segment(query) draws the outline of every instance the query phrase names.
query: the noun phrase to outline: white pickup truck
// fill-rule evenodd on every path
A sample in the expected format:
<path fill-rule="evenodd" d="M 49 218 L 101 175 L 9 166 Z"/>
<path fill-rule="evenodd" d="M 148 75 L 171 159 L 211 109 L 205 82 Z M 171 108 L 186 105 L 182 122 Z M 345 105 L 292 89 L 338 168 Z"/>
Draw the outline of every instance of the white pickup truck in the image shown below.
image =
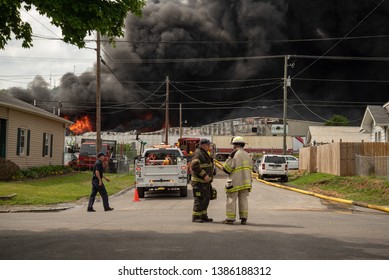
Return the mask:
<path fill-rule="evenodd" d="M 187 197 L 187 182 L 188 172 L 187 161 L 179 148 L 146 148 L 141 157 L 138 157 L 135 161 L 135 182 L 139 197 L 143 198 L 146 191 L 163 191 L 168 190 L 175 191 L 179 191 L 181 197 Z"/>

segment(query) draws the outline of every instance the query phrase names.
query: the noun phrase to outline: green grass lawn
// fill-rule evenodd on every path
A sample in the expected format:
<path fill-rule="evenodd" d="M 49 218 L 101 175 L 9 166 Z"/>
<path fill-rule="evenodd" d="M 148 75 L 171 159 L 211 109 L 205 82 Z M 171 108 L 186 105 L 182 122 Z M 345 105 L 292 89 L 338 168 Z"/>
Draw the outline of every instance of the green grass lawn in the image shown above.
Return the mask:
<path fill-rule="evenodd" d="M 380 205 L 389 205 L 389 181 L 387 178 L 377 177 L 369 177 L 355 176 L 343 177 L 320 173 L 312 173 L 310 174 L 305 174 L 301 176 L 296 176 L 296 179 L 291 178 L 289 185 L 302 189 L 313 192 L 344 199 Z"/>
<path fill-rule="evenodd" d="M 84 197 L 89 197 L 91 190 L 91 181 L 92 173 L 87 171 L 85 172 L 77 172 L 67 175 L 53 177 L 40 179 L 29 180 L 13 182 L 0 182 L 0 196 L 10 195 L 16 193 L 16 196 L 9 200 L 0 200 L 0 205 L 47 205 L 70 202 L 73 202 Z M 134 176 L 130 175 L 128 174 L 104 174 L 112 181 L 108 182 L 104 181 L 106 187 L 109 195 L 114 194 L 128 187 L 134 183 Z"/>

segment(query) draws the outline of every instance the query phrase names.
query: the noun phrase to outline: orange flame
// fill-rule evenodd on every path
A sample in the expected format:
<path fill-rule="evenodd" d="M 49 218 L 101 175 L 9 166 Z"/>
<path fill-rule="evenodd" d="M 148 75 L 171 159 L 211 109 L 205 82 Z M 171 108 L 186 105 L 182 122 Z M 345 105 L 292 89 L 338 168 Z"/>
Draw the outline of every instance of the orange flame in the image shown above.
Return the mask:
<path fill-rule="evenodd" d="M 70 126 L 70 130 L 75 134 L 81 134 L 85 132 L 89 132 L 93 131 L 93 127 L 87 115 L 77 120 L 76 121 L 73 125 Z"/>

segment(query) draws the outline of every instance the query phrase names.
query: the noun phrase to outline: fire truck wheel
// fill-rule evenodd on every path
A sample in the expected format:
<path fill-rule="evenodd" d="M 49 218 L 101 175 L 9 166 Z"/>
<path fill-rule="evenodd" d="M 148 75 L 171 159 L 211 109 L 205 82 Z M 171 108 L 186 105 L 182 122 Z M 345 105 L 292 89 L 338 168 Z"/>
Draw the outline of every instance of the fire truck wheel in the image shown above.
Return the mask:
<path fill-rule="evenodd" d="M 144 194 L 145 192 L 143 188 L 138 188 L 138 194 L 139 198 L 144 198 Z"/>

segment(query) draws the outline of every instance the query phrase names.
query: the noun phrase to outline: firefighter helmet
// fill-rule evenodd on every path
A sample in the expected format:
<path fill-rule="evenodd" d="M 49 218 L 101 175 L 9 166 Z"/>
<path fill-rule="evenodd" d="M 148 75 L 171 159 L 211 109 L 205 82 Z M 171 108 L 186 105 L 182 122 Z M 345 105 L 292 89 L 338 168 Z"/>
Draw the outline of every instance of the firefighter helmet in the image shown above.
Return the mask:
<path fill-rule="evenodd" d="M 236 136 L 232 139 L 231 144 L 245 144 L 245 142 L 243 138 L 244 137 L 238 136 Z"/>

